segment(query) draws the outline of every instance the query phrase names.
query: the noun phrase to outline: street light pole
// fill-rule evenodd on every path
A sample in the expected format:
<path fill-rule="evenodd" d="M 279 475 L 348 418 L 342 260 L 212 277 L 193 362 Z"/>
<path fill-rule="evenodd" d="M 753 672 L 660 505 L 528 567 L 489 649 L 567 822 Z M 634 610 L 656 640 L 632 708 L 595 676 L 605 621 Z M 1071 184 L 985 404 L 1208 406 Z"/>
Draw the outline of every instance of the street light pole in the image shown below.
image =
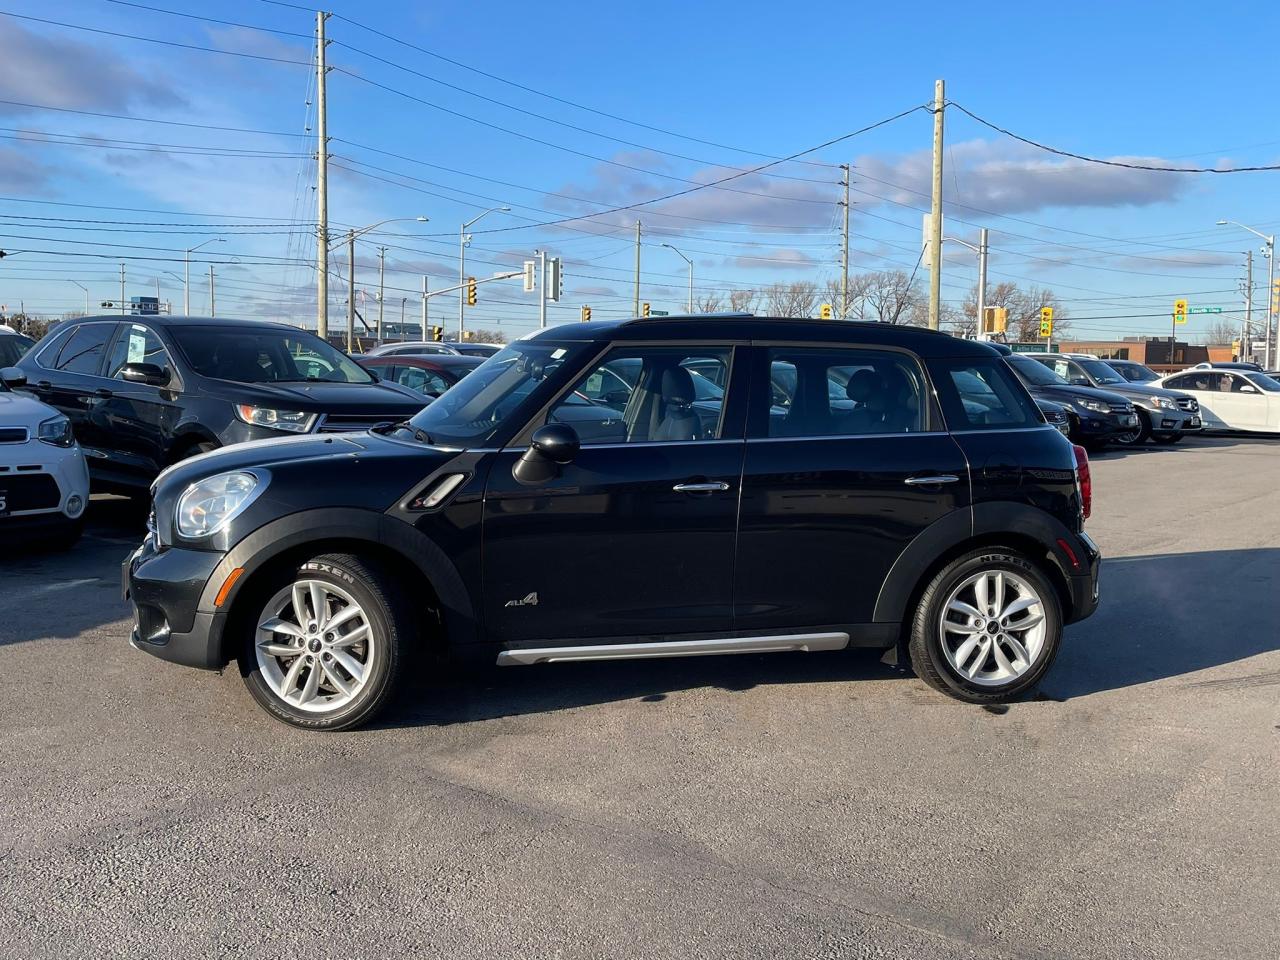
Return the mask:
<path fill-rule="evenodd" d="M 350 229 L 347 237 L 349 268 L 350 266 L 348 308 L 347 351 L 351 352 L 354 344 L 353 339 L 354 305 L 355 281 L 354 242 L 356 238 L 372 231 L 388 223 L 407 221 L 428 222 L 428 218 L 424 216 L 415 217 L 389 218 L 364 227 L 358 230 Z M 337 248 L 336 244 L 329 250 Z"/>
<path fill-rule="evenodd" d="M 71 282 L 84 291 L 85 297 L 85 313 L 87 316 L 90 312 L 89 291 L 85 286 L 76 281 L 68 279 L 67 282 Z"/>
<path fill-rule="evenodd" d="M 465 232 L 474 224 L 487 215 L 494 212 L 510 212 L 510 207 L 502 206 L 487 209 L 468 221 L 461 224 L 459 235 L 459 294 L 458 317 L 458 339 L 460 343 L 464 338 L 465 325 L 464 312 L 466 301 L 465 248 L 472 238 Z"/>
<path fill-rule="evenodd" d="M 1275 268 L 1274 245 L 1275 235 L 1266 235 L 1255 229 L 1238 222 L 1225 220 L 1218 220 L 1216 225 L 1235 225 L 1264 240 L 1264 255 L 1268 260 L 1268 303 L 1266 327 L 1264 331 L 1264 369 L 1270 369 L 1272 365 L 1273 349 L 1272 330 L 1275 317 L 1275 303 L 1274 274 Z"/>
<path fill-rule="evenodd" d="M 378 305 L 378 315 L 376 335 L 377 342 L 381 344 L 383 337 L 383 331 L 385 280 L 385 255 L 387 248 L 383 246 L 378 250 L 379 262 L 379 282 Z"/>
<path fill-rule="evenodd" d="M 184 315 L 190 315 L 190 299 L 189 295 L 190 283 L 190 277 L 189 273 L 190 263 L 190 257 L 193 252 L 210 243 L 215 242 L 225 242 L 225 238 L 215 237 L 202 242 L 185 251 L 184 264 Z"/>
<path fill-rule="evenodd" d="M 687 309 L 689 314 L 692 314 L 694 309 L 693 296 L 693 261 L 672 245 L 664 242 L 661 246 L 671 249 L 687 263 L 688 267 L 688 302 Z"/>
<path fill-rule="evenodd" d="M 958 243 L 977 254 L 979 271 L 977 297 L 977 337 L 980 341 L 988 339 L 984 331 L 983 320 L 986 301 L 987 268 L 988 246 L 988 228 L 982 227 L 980 231 L 979 244 L 975 245 L 961 239 L 953 237 L 942 237 L 943 242 L 951 242 Z"/>

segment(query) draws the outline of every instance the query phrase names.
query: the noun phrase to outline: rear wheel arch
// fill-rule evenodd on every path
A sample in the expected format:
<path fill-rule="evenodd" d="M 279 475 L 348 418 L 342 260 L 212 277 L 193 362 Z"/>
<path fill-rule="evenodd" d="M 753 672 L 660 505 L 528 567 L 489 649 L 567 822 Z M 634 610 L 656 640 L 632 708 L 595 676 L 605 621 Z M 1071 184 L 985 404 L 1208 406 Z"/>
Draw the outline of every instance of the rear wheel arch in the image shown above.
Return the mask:
<path fill-rule="evenodd" d="M 205 429 L 189 429 L 175 436 L 170 443 L 167 454 L 167 462 L 171 465 L 199 452 L 204 452 L 200 448 L 202 444 L 212 444 L 214 448 L 222 445 L 215 435 Z"/>

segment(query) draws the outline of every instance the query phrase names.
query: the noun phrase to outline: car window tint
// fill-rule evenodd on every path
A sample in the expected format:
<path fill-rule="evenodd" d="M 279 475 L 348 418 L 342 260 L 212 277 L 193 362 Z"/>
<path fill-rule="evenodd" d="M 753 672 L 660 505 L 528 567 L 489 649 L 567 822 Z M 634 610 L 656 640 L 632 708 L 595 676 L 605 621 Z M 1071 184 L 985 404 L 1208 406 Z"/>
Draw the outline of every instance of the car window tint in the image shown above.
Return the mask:
<path fill-rule="evenodd" d="M 115 327 L 114 323 L 91 323 L 81 325 L 70 336 L 60 351 L 54 368 L 69 373 L 96 374 L 99 368 L 106 342 Z"/>
<path fill-rule="evenodd" d="M 1034 426 L 1042 421 L 1037 409 L 1013 377 L 1006 364 L 997 360 L 979 360 L 975 361 L 948 360 L 931 362 L 950 429 L 993 430 Z"/>
<path fill-rule="evenodd" d="M 767 351 L 770 406 L 765 430 L 753 429 L 752 436 L 785 437 L 813 437 L 920 432 L 925 429 L 927 398 L 923 375 L 915 361 L 901 354 L 863 349 L 780 347 Z"/>
<path fill-rule="evenodd" d="M 149 363 L 166 369 L 170 367 L 169 359 L 161 342 L 156 334 L 147 327 L 137 324 L 123 325 L 119 335 L 113 345 L 105 376 L 119 379 L 125 363 Z"/>
<path fill-rule="evenodd" d="M 33 344 L 31 340 L 25 336 L 10 334 L 0 335 L 0 366 L 6 366 L 16 364 Z"/>
<path fill-rule="evenodd" d="M 549 413 L 547 422 L 563 422 L 575 428 L 583 444 L 635 442 L 677 442 L 718 438 L 724 407 L 724 393 L 714 382 L 716 378 L 728 383 L 731 348 L 665 347 L 661 348 L 617 348 L 580 378 Z"/>

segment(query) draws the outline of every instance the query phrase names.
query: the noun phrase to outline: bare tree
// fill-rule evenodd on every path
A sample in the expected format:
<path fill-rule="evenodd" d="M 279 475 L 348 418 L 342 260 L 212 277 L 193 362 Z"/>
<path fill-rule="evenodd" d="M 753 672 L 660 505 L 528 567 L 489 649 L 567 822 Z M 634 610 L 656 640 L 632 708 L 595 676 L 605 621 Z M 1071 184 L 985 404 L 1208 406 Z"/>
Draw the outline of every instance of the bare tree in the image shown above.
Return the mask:
<path fill-rule="evenodd" d="M 766 308 L 771 315 L 781 317 L 811 317 L 815 315 L 819 292 L 817 284 L 811 281 L 801 280 L 785 284 L 776 282 L 765 289 Z"/>
<path fill-rule="evenodd" d="M 1204 337 L 1204 343 L 1212 345 L 1223 345 L 1230 344 L 1240 337 L 1240 326 L 1232 321 L 1220 318 L 1212 321 L 1205 332 Z"/>
<path fill-rule="evenodd" d="M 707 290 L 697 295 L 694 301 L 695 313 L 716 313 L 722 310 L 724 301 L 721 294 L 713 290 Z"/>
<path fill-rule="evenodd" d="M 734 312 L 754 313 L 759 300 L 759 294 L 754 288 L 742 288 L 740 289 L 733 289 L 728 292 L 729 309 Z"/>
<path fill-rule="evenodd" d="M 921 317 L 920 310 L 925 301 L 921 285 L 906 273 L 900 271 L 880 271 L 858 275 L 856 285 L 859 298 L 858 313 L 860 318 L 892 324 L 919 324 Z M 851 277 L 851 301 L 854 294 L 855 280 Z"/>
<path fill-rule="evenodd" d="M 466 331 L 470 334 L 470 339 L 476 342 L 495 344 L 505 344 L 509 342 L 507 334 L 493 329 L 477 329 L 479 328 Z"/>
<path fill-rule="evenodd" d="M 1012 341 L 1027 342 L 1039 340 L 1041 308 L 1047 306 L 1054 308 L 1054 339 L 1058 338 L 1069 330 L 1070 324 L 1066 310 L 1053 290 L 1033 286 L 1024 290 L 1015 283 L 1006 281 L 988 287 L 985 299 L 985 307 L 1004 307 L 1008 312 L 1006 338 Z M 957 331 L 973 334 L 978 330 L 977 303 L 977 289 L 974 285 L 959 308 L 955 322 Z"/>

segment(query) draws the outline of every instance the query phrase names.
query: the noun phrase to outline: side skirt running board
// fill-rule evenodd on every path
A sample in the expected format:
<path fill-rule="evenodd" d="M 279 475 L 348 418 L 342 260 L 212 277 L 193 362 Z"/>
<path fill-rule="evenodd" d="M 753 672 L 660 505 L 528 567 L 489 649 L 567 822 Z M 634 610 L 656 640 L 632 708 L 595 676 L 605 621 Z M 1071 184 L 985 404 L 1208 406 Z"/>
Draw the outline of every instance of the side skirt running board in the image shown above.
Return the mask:
<path fill-rule="evenodd" d="M 850 638 L 848 633 L 839 632 L 722 639 L 708 639 L 643 643 L 605 644 L 532 648 L 504 651 L 498 654 L 497 664 L 503 666 L 572 661 L 638 659 L 754 653 L 832 651 L 847 648 Z"/>

